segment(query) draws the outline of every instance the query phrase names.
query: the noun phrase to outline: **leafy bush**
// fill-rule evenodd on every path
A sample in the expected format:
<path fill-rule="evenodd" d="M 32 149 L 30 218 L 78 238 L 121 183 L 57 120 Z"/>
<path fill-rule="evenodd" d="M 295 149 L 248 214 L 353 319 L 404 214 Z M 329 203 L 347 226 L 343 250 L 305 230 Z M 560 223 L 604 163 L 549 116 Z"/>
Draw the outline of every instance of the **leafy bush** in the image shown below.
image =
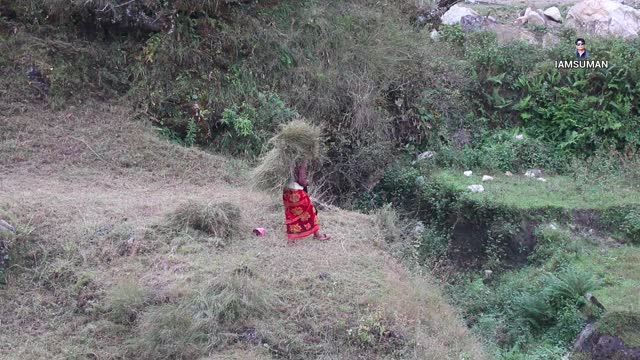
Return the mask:
<path fill-rule="evenodd" d="M 464 42 L 464 33 L 461 26 L 459 24 L 451 25 L 444 24 L 440 26 L 440 31 L 439 33 L 442 41 L 454 44 L 461 47 Z"/>
<path fill-rule="evenodd" d="M 640 245 L 640 209 L 632 209 L 624 216 L 624 221 L 621 228 L 633 243 Z"/>
<path fill-rule="evenodd" d="M 227 132 L 222 136 L 221 143 L 222 149 L 236 155 L 242 155 L 254 158 L 260 155 L 269 138 L 273 135 L 280 124 L 285 123 L 299 116 L 295 110 L 287 107 L 277 94 L 269 93 L 268 94 L 258 93 L 258 107 L 256 108 L 247 103 L 244 103 L 225 109 L 222 115 L 221 123 L 227 127 Z"/>
<path fill-rule="evenodd" d="M 486 139 L 479 150 L 479 157 L 483 168 L 490 170 L 511 171 L 515 173 L 524 171 L 531 168 L 540 168 L 553 171 L 562 171 L 566 162 L 554 152 L 552 147 L 547 144 L 525 135 L 523 139 L 519 140 L 515 138 L 516 134 L 522 134 L 517 129 L 513 130 L 499 132 Z"/>
<path fill-rule="evenodd" d="M 502 128 L 520 125 L 532 136 L 554 146 L 556 151 L 587 156 L 602 148 L 636 152 L 640 145 L 640 116 L 638 112 L 638 81 L 640 77 L 640 62 L 636 56 L 640 51 L 640 41 L 624 42 L 618 40 L 596 41 L 591 46 L 598 49 L 598 60 L 609 60 L 609 68 L 597 69 L 557 69 L 551 65 L 554 60 L 567 59 L 572 52 L 561 46 L 548 51 L 538 49 L 523 43 L 499 44 L 493 35 L 485 33 L 470 34 L 464 55 L 476 65 L 477 87 L 469 94 L 478 106 L 477 114 L 491 119 L 492 124 Z M 528 53 L 526 59 L 519 57 L 520 53 Z"/>

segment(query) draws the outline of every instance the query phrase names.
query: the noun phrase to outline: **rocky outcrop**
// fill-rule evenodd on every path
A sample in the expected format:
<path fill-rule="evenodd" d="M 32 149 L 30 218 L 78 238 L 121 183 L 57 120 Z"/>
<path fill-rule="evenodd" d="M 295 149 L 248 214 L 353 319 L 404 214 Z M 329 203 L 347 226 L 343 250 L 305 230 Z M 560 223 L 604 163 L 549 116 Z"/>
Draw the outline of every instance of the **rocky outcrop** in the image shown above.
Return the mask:
<path fill-rule="evenodd" d="M 466 32 L 480 31 L 485 29 L 496 23 L 495 18 L 476 15 L 467 15 L 462 17 L 460 23 L 463 31 Z"/>
<path fill-rule="evenodd" d="M 457 5 L 453 5 L 442 17 L 442 23 L 449 25 L 459 24 L 462 18 L 469 15 L 478 16 L 479 14 L 472 9 Z"/>
<path fill-rule="evenodd" d="M 607 0 L 587 0 L 574 5 L 568 12 L 566 18 L 566 25 L 584 32 L 604 36 L 618 36 L 626 39 L 637 38 L 640 33 L 640 11 L 631 7 L 615 1 Z"/>
<path fill-rule="evenodd" d="M 528 24 L 534 26 L 542 26 L 546 25 L 545 14 L 540 10 L 534 10 L 529 6 L 520 17 L 515 20 L 514 25 L 519 26 L 523 26 L 521 25 Z"/>
<path fill-rule="evenodd" d="M 546 17 L 551 20 L 560 23 L 562 22 L 562 16 L 560 10 L 556 7 L 550 7 L 543 12 Z"/>

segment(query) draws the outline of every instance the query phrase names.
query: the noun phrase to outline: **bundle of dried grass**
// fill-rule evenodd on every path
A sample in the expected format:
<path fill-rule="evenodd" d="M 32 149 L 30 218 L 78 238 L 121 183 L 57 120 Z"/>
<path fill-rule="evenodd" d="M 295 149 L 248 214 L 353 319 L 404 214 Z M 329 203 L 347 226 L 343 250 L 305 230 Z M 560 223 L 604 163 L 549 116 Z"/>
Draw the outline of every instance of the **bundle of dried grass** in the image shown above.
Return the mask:
<path fill-rule="evenodd" d="M 238 206 L 228 202 L 204 204 L 192 201 L 181 205 L 176 211 L 169 215 L 169 222 L 174 229 L 191 228 L 197 230 L 203 231 L 208 234 L 224 239 L 229 239 L 242 232 L 241 224 L 243 223 L 242 218 L 242 213 Z"/>
<path fill-rule="evenodd" d="M 273 148 L 263 156 L 260 165 L 253 170 L 251 181 L 253 186 L 258 189 L 266 191 L 274 191 L 281 190 L 293 175 L 296 164 L 304 160 L 312 161 L 318 159 L 320 155 L 321 129 L 304 120 L 295 120 L 283 125 L 279 133 L 270 139 L 269 143 Z"/>

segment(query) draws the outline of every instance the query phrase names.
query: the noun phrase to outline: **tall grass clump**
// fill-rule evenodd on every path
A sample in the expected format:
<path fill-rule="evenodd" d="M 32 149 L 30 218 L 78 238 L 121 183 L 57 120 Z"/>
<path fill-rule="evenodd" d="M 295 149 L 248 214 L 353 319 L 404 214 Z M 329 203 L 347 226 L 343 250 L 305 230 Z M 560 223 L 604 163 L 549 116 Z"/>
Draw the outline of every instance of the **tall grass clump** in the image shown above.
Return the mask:
<path fill-rule="evenodd" d="M 385 240 L 390 243 L 400 241 L 402 238 L 404 229 L 402 228 L 401 220 L 396 210 L 389 204 L 385 204 L 384 206 L 374 211 L 375 220 L 376 224 L 380 229 L 384 235 Z"/>
<path fill-rule="evenodd" d="M 237 236 L 243 232 L 243 217 L 242 212 L 238 206 L 229 202 L 217 203 L 201 203 L 193 201 L 189 201 L 179 207 L 172 213 L 168 215 L 168 222 L 173 229 L 178 230 L 198 230 L 210 235 L 224 239 L 229 239 Z"/>
<path fill-rule="evenodd" d="M 144 314 L 138 325 L 136 336 L 129 341 L 125 353 L 130 356 L 136 355 L 144 359 L 170 358 L 175 359 L 196 359 L 214 348 L 225 345 L 239 336 L 237 332 L 245 326 L 272 313 L 275 299 L 269 289 L 253 271 L 247 267 L 242 267 L 232 272 L 223 274 L 206 285 L 174 303 L 166 304 L 151 309 Z"/>
<path fill-rule="evenodd" d="M 110 289 L 106 297 L 106 302 L 109 308 L 108 317 L 114 322 L 121 324 L 133 324 L 137 319 L 146 302 L 149 300 L 149 294 L 146 289 L 133 279 L 126 279 Z"/>
<path fill-rule="evenodd" d="M 260 164 L 253 172 L 251 179 L 252 185 L 257 189 L 269 191 L 275 191 L 283 188 L 288 180 L 292 178 L 296 164 L 304 160 L 315 160 L 320 158 L 321 129 L 304 120 L 294 120 L 282 126 L 280 132 L 269 140 L 272 149 L 263 156 Z"/>
<path fill-rule="evenodd" d="M 207 287 L 195 293 L 193 297 L 184 304 L 196 318 L 206 318 L 219 326 L 230 326 L 237 325 L 249 319 L 258 319 L 268 314 L 272 307 L 271 295 L 266 288 L 249 268 L 243 267 L 228 275 L 211 282 Z"/>
<path fill-rule="evenodd" d="M 191 312 L 175 304 L 167 304 L 155 308 L 144 314 L 139 326 L 139 331 L 136 337 L 129 340 L 127 346 L 123 351 L 127 358 L 132 357 L 143 359 L 196 359 L 204 355 L 209 334 L 201 319 L 194 318 Z"/>

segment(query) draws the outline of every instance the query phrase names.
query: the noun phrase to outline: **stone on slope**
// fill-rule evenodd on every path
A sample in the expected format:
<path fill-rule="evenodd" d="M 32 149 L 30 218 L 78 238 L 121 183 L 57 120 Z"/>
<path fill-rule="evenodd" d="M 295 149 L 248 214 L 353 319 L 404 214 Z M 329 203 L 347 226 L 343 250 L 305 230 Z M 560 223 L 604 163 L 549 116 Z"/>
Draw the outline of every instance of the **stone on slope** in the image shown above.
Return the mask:
<path fill-rule="evenodd" d="M 457 5 L 453 5 L 442 17 L 442 24 L 453 25 L 460 23 L 462 18 L 467 15 L 473 15 L 478 16 L 479 14 L 472 9 Z"/>
<path fill-rule="evenodd" d="M 562 16 L 560 10 L 556 7 L 555 6 L 549 8 L 544 11 L 544 15 L 549 19 L 553 21 L 561 23 L 562 21 Z"/>
<path fill-rule="evenodd" d="M 585 32 L 597 35 L 606 36 L 615 36 L 627 39 L 637 38 L 640 33 L 640 11 L 631 7 L 612 0 L 585 0 L 571 7 L 566 16 L 565 22 L 567 26 Z"/>

